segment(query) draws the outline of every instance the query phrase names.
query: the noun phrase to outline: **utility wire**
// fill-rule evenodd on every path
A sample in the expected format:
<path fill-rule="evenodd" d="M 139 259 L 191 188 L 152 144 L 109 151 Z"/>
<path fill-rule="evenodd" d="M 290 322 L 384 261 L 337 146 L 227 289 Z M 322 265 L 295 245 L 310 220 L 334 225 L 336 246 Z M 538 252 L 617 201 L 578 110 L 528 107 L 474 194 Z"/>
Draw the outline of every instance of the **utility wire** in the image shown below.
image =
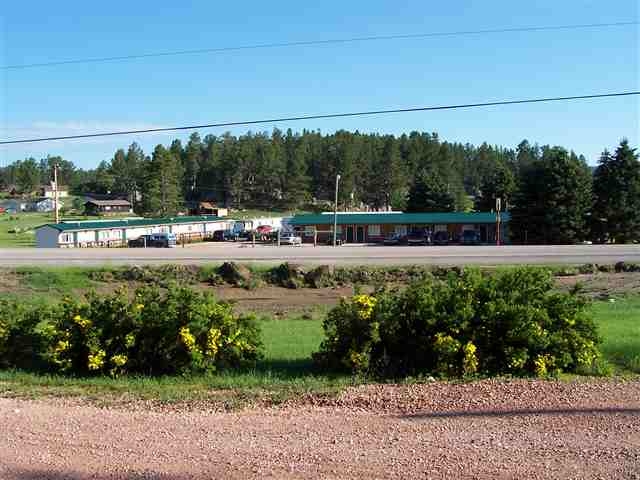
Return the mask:
<path fill-rule="evenodd" d="M 621 92 L 587 95 L 511 100 L 451 105 L 404 108 L 328 114 L 315 114 L 246 121 L 228 122 L 183 126 L 107 132 L 61 136 L 8 140 L 0 141 L 0 145 L 42 142 L 58 140 L 67 140 L 135 134 L 165 132 L 204 129 L 221 127 L 242 126 L 271 123 L 337 118 L 366 116 L 427 111 L 462 109 L 495 106 L 564 101 L 569 101 L 640 95 L 640 91 Z"/>
<path fill-rule="evenodd" d="M 625 22 L 581 24 L 574 24 L 551 26 L 537 26 L 493 29 L 407 34 L 385 35 L 302 41 L 267 43 L 239 46 L 217 47 L 136 54 L 102 57 L 61 60 L 45 62 L 5 65 L 0 68 L 6 70 L 15 70 L 65 65 L 119 61 L 160 57 L 215 53 L 247 50 L 268 49 L 307 46 L 318 46 L 336 44 L 343 44 L 374 41 L 382 41 L 464 36 L 525 32 L 538 32 L 564 30 L 591 29 L 632 26 L 640 24 L 638 21 Z"/>

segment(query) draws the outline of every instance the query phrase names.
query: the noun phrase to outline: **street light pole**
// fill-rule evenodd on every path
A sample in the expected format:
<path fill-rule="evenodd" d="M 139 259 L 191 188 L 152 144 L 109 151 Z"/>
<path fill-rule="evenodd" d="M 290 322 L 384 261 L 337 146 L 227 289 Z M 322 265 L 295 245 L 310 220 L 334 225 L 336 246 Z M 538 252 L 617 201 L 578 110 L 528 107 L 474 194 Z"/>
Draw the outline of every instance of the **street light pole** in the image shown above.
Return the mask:
<path fill-rule="evenodd" d="M 334 248 L 337 244 L 337 220 L 338 198 L 338 192 L 339 182 L 341 177 L 339 173 L 336 177 L 335 192 L 334 215 L 333 241 Z"/>
<path fill-rule="evenodd" d="M 54 212 L 55 222 L 57 225 L 60 221 L 59 215 L 58 200 L 58 170 L 59 166 L 57 162 L 53 165 L 54 180 L 53 185 L 54 189 L 53 194 L 54 192 Z"/>

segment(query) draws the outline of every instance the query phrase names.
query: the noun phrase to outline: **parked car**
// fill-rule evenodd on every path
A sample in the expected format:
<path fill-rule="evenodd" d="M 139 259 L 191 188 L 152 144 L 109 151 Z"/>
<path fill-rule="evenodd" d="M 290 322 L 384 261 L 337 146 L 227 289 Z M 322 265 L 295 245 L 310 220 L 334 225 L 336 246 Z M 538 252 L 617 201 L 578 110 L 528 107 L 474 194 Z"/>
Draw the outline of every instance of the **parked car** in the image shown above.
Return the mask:
<path fill-rule="evenodd" d="M 407 237 L 398 233 L 392 233 L 387 236 L 383 241 L 384 246 L 385 245 L 399 245 L 407 241 Z"/>
<path fill-rule="evenodd" d="M 131 248 L 170 248 L 175 247 L 177 243 L 175 234 L 171 233 L 155 233 L 153 234 L 143 235 L 137 238 L 128 241 L 128 246 Z"/>
<path fill-rule="evenodd" d="M 448 245 L 450 240 L 448 231 L 436 231 L 433 238 L 433 243 L 436 245 Z"/>
<path fill-rule="evenodd" d="M 223 230 L 217 230 L 213 232 L 212 240 L 216 242 L 222 242 L 226 240 L 225 235 L 226 232 Z"/>
<path fill-rule="evenodd" d="M 280 244 L 283 245 L 292 245 L 296 246 L 302 244 L 302 240 L 300 236 L 299 236 L 294 233 L 282 233 L 280 239 Z"/>
<path fill-rule="evenodd" d="M 462 239 L 462 244 L 465 245 L 479 245 L 480 243 L 480 236 L 479 232 L 472 230 L 466 230 L 463 232 Z"/>
<path fill-rule="evenodd" d="M 407 235 L 407 241 L 408 245 L 427 245 L 428 241 L 426 232 L 422 230 L 414 230 Z"/>

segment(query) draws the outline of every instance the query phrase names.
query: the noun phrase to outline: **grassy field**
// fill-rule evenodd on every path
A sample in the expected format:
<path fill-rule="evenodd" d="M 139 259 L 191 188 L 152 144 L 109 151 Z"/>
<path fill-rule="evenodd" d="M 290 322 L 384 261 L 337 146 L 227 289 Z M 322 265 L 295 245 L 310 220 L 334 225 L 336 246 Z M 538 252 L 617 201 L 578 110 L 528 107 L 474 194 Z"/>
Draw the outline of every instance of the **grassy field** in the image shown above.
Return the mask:
<path fill-rule="evenodd" d="M 0 215 L 0 248 L 23 247 L 31 247 L 35 246 L 35 234 L 34 229 L 41 225 L 49 223 L 54 223 L 54 217 L 53 213 L 24 212 L 12 215 L 4 213 Z M 93 216 L 64 216 L 62 220 L 89 220 L 101 218 Z"/>
<path fill-rule="evenodd" d="M 0 396 L 40 397 L 44 395 L 63 396 L 79 396 L 103 404 L 117 404 L 140 399 L 158 402 L 196 402 L 205 401 L 223 408 L 232 408 L 261 402 L 272 404 L 306 393 L 334 393 L 346 386 L 363 380 L 344 375 L 332 376 L 314 374 L 310 357 L 318 348 L 323 336 L 321 319 L 262 320 L 263 339 L 265 346 L 265 358 L 254 370 L 243 372 L 234 372 L 208 376 L 151 378 L 141 377 L 115 379 L 105 378 L 80 379 L 0 370 Z M 615 373 L 626 375 L 640 373 L 640 296 L 610 302 L 597 302 L 592 308 L 604 340 L 602 350 L 606 359 L 613 364 Z"/>
<path fill-rule="evenodd" d="M 599 302 L 593 305 L 593 312 L 604 341 L 601 348 L 606 359 L 621 371 L 627 371 L 640 374 L 640 297 L 630 297 L 610 302 Z"/>

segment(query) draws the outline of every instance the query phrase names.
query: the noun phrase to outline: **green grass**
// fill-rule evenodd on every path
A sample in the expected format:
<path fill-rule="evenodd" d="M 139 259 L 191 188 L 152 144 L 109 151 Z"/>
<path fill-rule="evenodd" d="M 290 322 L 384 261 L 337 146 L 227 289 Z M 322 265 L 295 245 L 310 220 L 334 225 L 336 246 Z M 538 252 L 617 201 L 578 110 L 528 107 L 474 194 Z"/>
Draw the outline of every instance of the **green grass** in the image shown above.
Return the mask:
<path fill-rule="evenodd" d="M 0 395 L 35 398 L 43 396 L 79 396 L 99 403 L 112 404 L 141 399 L 163 402 L 191 402 L 206 401 L 227 408 L 235 408 L 262 401 L 271 405 L 308 392 L 334 394 L 354 381 L 351 377 L 342 375 L 317 375 L 313 373 L 310 357 L 312 352 L 316 351 L 322 339 L 321 320 L 290 319 L 286 320 L 265 320 L 261 322 L 265 347 L 265 357 L 254 370 L 242 372 L 224 372 L 211 376 L 171 377 L 151 378 L 147 377 L 105 378 L 73 378 L 55 375 L 45 375 L 12 371 L 0 371 Z"/>
<path fill-rule="evenodd" d="M 269 404 L 277 403 L 307 393 L 334 394 L 346 386 L 363 380 L 344 375 L 318 375 L 313 372 L 310 355 L 318 349 L 323 337 L 322 320 L 318 318 L 310 319 L 293 318 L 285 320 L 261 320 L 266 357 L 253 370 L 241 372 L 224 372 L 208 376 L 150 378 L 146 377 L 108 378 L 74 378 L 9 371 L 0 371 L 0 396 L 40 397 L 44 395 L 81 397 L 103 404 L 118 404 L 141 399 L 157 402 L 205 402 L 229 409 L 263 402 Z M 617 374 L 640 373 L 640 296 L 609 302 L 596 302 L 592 308 L 603 338 L 602 350 L 606 360 L 615 365 Z"/>
<path fill-rule="evenodd" d="M 0 215 L 0 248 L 21 247 L 31 247 L 35 246 L 35 234 L 34 229 L 41 225 L 54 222 L 54 217 L 53 213 L 25 212 L 11 215 L 4 213 Z M 88 220 L 97 218 L 99 217 L 75 216 L 65 216 L 63 220 Z M 17 230 L 18 228 L 19 233 L 9 233 Z"/>
<path fill-rule="evenodd" d="M 640 297 L 629 297 L 609 302 L 599 302 L 594 304 L 593 309 L 594 317 L 599 327 L 600 332 L 603 338 L 601 349 L 605 358 L 621 372 L 627 371 L 640 374 Z"/>
<path fill-rule="evenodd" d="M 89 278 L 90 270 L 82 267 L 56 267 L 52 268 L 40 267 L 19 267 L 14 271 L 20 276 L 20 280 L 22 285 L 37 292 L 68 293 L 75 289 L 82 289 L 86 290 L 92 287 L 93 283 Z"/>

